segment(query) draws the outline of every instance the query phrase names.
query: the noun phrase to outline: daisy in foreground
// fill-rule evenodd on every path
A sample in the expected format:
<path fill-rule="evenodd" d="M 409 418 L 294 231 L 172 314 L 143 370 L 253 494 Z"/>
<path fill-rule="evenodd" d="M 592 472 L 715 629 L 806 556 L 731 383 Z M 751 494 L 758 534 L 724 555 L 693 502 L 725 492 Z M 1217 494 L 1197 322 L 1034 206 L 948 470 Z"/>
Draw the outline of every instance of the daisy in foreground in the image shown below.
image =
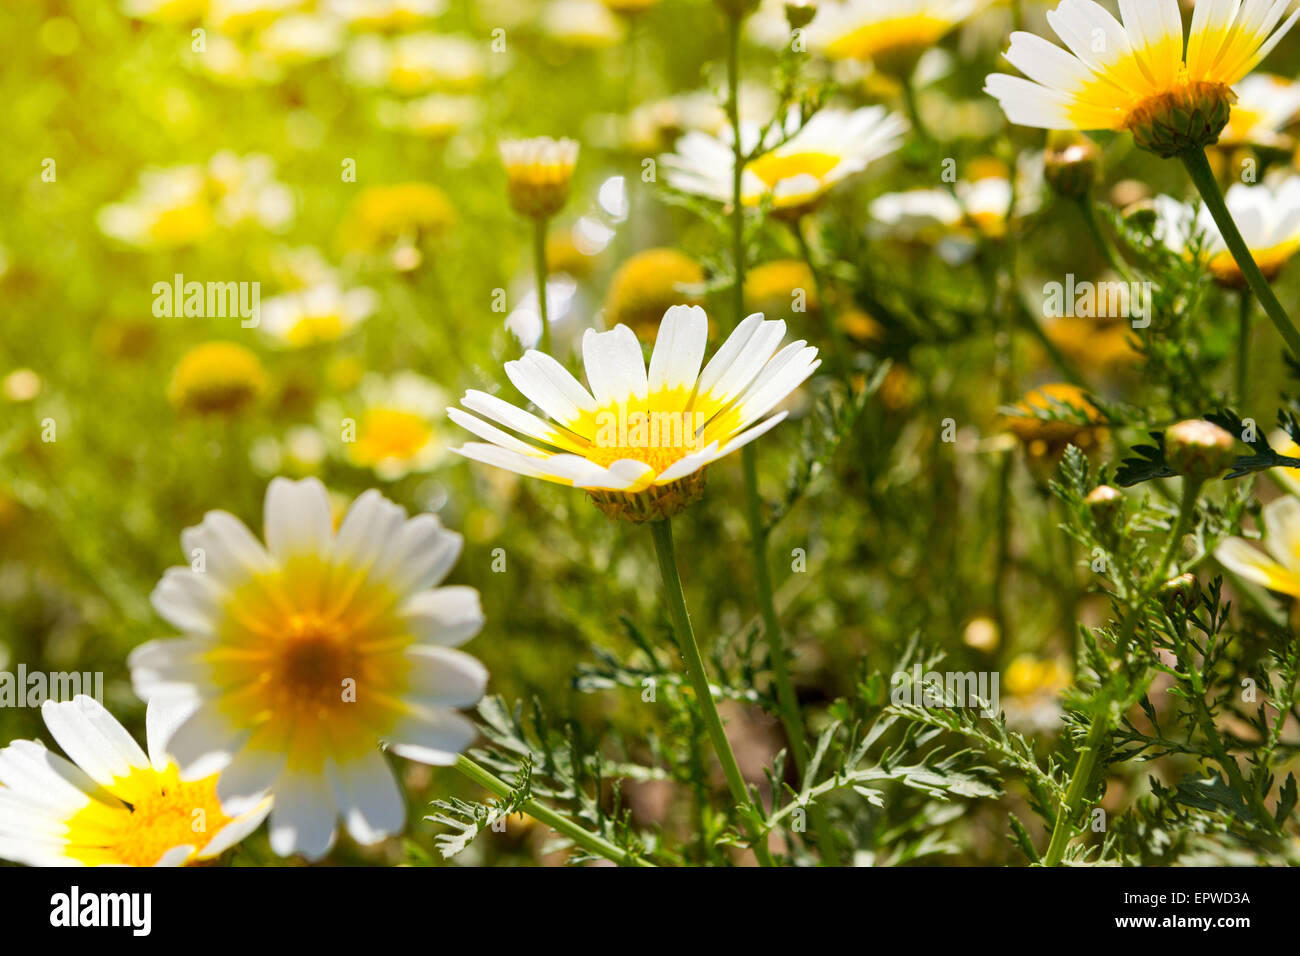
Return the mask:
<path fill-rule="evenodd" d="M 871 162 L 899 149 L 907 127 L 903 119 L 878 106 L 853 110 L 823 109 L 802 125 L 798 109 L 788 112 L 783 126 L 774 124 L 761 143 L 762 131 L 754 124 L 741 125 L 742 154 L 749 157 L 742 170 L 741 203 L 750 208 L 770 199 L 775 213 L 794 218 L 811 209 L 834 185 L 866 168 Z M 661 157 L 670 185 L 679 190 L 728 204 L 732 198 L 735 162 L 732 133 L 728 130 L 717 137 L 696 130 L 679 139 L 675 153 Z"/>
<path fill-rule="evenodd" d="M 708 330 L 708 317 L 699 306 L 675 306 L 667 310 L 660 325 L 648 372 L 637 336 L 624 324 L 606 332 L 586 331 L 582 353 L 589 387 L 582 386 L 556 359 L 534 349 L 504 366 L 507 375 L 518 390 L 551 418 L 549 422 L 485 392 L 470 390 L 461 401 L 465 409 L 449 408 L 449 417 L 484 440 L 451 450 L 478 461 L 525 475 L 585 489 L 605 513 L 637 522 L 669 517 L 702 495 L 705 467 L 763 434 L 784 419 L 784 412 L 764 418 L 818 368 L 817 349 L 799 340 L 777 351 L 786 330 L 785 322 L 765 320 L 761 314 L 750 315 L 733 332 L 701 372 Z"/>
<path fill-rule="evenodd" d="M 355 840 L 368 845 L 402 830 L 405 814 L 402 793 L 378 744 L 382 740 L 398 755 L 433 765 L 451 765 L 476 736 L 473 724 L 455 711 L 479 701 L 488 675 L 478 660 L 453 648 L 477 634 L 484 621 L 475 589 L 439 584 L 456 562 L 463 540 L 428 513 L 408 518 L 405 510 L 371 489 L 357 498 L 335 532 L 327 489 L 317 480 L 275 479 L 268 486 L 264 507 L 265 547 L 235 516 L 215 510 L 181 536 L 189 566 L 169 568 L 151 596 L 155 609 L 185 636 L 142 644 L 129 658 L 134 688 L 150 704 L 186 705 L 194 711 L 172 732 L 166 745 L 181 766 L 181 780 L 201 779 L 221 771 L 215 790 L 225 814 L 243 814 L 273 793 L 270 839 L 274 852 L 320 858 L 332 847 L 339 814 Z"/>
<path fill-rule="evenodd" d="M 1013 124 L 1054 129 L 1129 130 L 1139 146 L 1166 158 L 1178 157 L 1185 165 L 1250 287 L 1294 353 L 1300 356 L 1300 335 L 1262 275 L 1229 212 L 1205 154 L 1205 147 L 1219 141 L 1237 97 L 1233 90 L 1274 48 L 1300 16 L 1298 9 L 1283 21 L 1294 0 L 1199 0 L 1185 41 L 1179 0 L 1119 0 L 1122 23 L 1093 0 L 1063 0 L 1046 18 L 1068 50 L 1028 32 L 1014 32 L 1005 58 L 1028 79 L 999 73 L 988 76 L 985 91 L 996 98 Z"/>
<path fill-rule="evenodd" d="M 214 859 L 255 830 L 270 810 L 270 801 L 259 801 L 234 818 L 226 815 L 217 799 L 215 775 L 182 783 L 177 765 L 162 745 L 179 721 L 188 716 L 188 708 L 150 704 L 146 716 L 147 755 L 119 722 L 93 698 L 81 695 L 67 702 L 46 701 L 41 710 L 47 729 L 72 760 L 65 759 L 32 740 L 17 740 L 0 751 L 0 857 L 34 866 L 116 865 L 139 866 L 174 866 Z"/>

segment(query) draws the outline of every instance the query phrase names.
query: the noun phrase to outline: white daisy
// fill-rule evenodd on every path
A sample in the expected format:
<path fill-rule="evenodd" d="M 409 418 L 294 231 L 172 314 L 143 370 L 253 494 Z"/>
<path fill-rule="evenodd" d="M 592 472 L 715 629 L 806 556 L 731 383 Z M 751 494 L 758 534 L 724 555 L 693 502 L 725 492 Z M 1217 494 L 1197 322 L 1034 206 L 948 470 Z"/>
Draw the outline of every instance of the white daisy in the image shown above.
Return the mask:
<path fill-rule="evenodd" d="M 960 24 L 990 4 L 991 0 L 848 0 L 842 3 L 823 3 L 807 29 L 807 39 L 811 48 L 831 58 L 872 61 L 879 69 L 898 74 L 910 72 L 919 57 Z"/>
<path fill-rule="evenodd" d="M 1300 501 L 1288 495 L 1268 503 L 1263 511 L 1264 544 L 1268 553 L 1262 552 L 1244 539 L 1231 537 L 1222 542 L 1215 550 L 1215 557 L 1223 566 L 1246 580 L 1262 586 L 1270 590 L 1294 597 L 1300 597 Z"/>
<path fill-rule="evenodd" d="M 1281 131 L 1300 116 L 1300 83 L 1270 74 L 1258 73 L 1245 77 L 1235 88 L 1237 99 L 1231 110 L 1228 123 L 1220 136 L 1219 145 L 1226 146 L 1246 144 L 1285 148 L 1290 144 Z"/>
<path fill-rule="evenodd" d="M 371 373 L 360 384 L 356 403 L 331 403 L 321 416 L 321 427 L 339 434 L 340 428 L 349 429 L 341 443 L 342 456 L 354 466 L 371 469 L 380 480 L 395 481 L 409 474 L 431 471 L 444 457 L 447 450 L 442 427 L 442 413 L 448 397 L 434 383 L 414 372 L 405 371 L 386 377 Z"/>
<path fill-rule="evenodd" d="M 275 852 L 320 858 L 332 847 L 340 814 L 353 838 L 366 845 L 401 831 L 405 816 L 402 793 L 377 743 L 382 740 L 398 755 L 434 765 L 448 765 L 475 737 L 474 726 L 454 709 L 473 705 L 484 692 L 487 674 L 478 660 L 453 648 L 476 634 L 484 622 L 477 592 L 469 587 L 437 587 L 456 562 L 463 540 L 428 513 L 409 518 L 405 510 L 371 489 L 357 498 L 335 532 L 327 491 L 317 479 L 271 481 L 264 506 L 266 546 L 229 513 L 215 511 L 181 535 L 188 566 L 169 569 L 151 595 L 154 608 L 185 636 L 142 644 L 128 658 L 134 687 L 142 699 L 197 707 L 170 737 L 167 747 L 179 761 L 183 780 L 221 772 L 215 791 L 227 813 L 244 812 L 269 793 L 274 796 L 270 837 Z"/>
<path fill-rule="evenodd" d="M 784 321 L 765 321 L 760 313 L 744 319 L 701 372 L 708 331 L 708 317 L 700 307 L 674 306 L 663 316 L 647 372 L 640 342 L 629 328 L 621 324 L 606 332 L 587 331 L 583 340 L 583 359 L 589 388 L 583 386 L 557 360 L 535 350 L 504 366 L 515 388 L 551 418 L 549 422 L 485 392 L 471 390 L 461 399 L 465 410 L 449 408 L 449 417 L 482 439 L 452 450 L 476 460 L 521 474 L 600 493 L 592 496 L 634 520 L 665 516 L 701 493 L 704 467 L 762 435 L 786 417 L 784 412 L 765 417 L 817 369 L 817 349 L 799 340 L 777 351 L 786 329 Z"/>
<path fill-rule="evenodd" d="M 273 297 L 260 305 L 260 326 L 264 332 L 282 344 L 294 347 L 313 345 L 336 340 L 351 332 L 376 310 L 379 300 L 378 294 L 370 288 L 362 287 L 345 290 L 332 280 Z"/>
<path fill-rule="evenodd" d="M 789 111 L 783 127 L 774 125 L 766 137 L 763 151 L 747 163 L 742 173 L 742 204 L 755 207 L 769 197 L 776 211 L 794 214 L 807 210 L 838 182 L 866 168 L 869 163 L 898 149 L 906 129 L 905 121 L 878 105 L 851 111 L 831 108 L 819 111 L 801 127 L 798 109 Z M 733 138 L 729 129 L 717 137 L 693 130 L 678 140 L 675 153 L 661 157 L 669 184 L 678 190 L 722 202 L 730 202 L 733 191 Z M 741 145 L 745 155 L 753 154 L 763 131 L 753 123 L 741 123 Z"/>
<path fill-rule="evenodd" d="M 1254 187 L 1237 182 L 1227 190 L 1224 200 L 1250 251 L 1266 278 L 1274 279 L 1300 248 L 1300 176 L 1288 175 L 1281 180 L 1270 179 Z M 1154 200 L 1157 214 L 1156 234 L 1173 252 L 1185 252 L 1193 236 L 1202 236 L 1210 270 L 1220 282 L 1233 286 L 1244 286 L 1244 279 L 1209 210 L 1203 203 L 1196 209 L 1163 194 Z"/>
<path fill-rule="evenodd" d="M 1028 32 L 1014 32 L 1006 57 L 1026 78 L 994 73 L 988 77 L 985 90 L 998 99 L 1011 122 L 1031 127 L 1090 130 L 1133 130 L 1140 144 L 1168 156 L 1177 151 L 1189 131 L 1169 128 L 1172 117 L 1202 116 L 1197 122 L 1221 126 L 1231 99 L 1230 87 L 1243 79 L 1275 46 L 1300 15 L 1299 10 L 1278 27 L 1293 0 L 1202 0 L 1196 5 L 1186 43 L 1178 0 L 1119 0 L 1123 24 L 1093 0 L 1063 0 L 1046 18 L 1068 50 Z"/>
<path fill-rule="evenodd" d="M 91 697 L 80 695 L 67 702 L 45 701 L 41 711 L 48 730 L 72 761 L 50 751 L 37 741 L 18 739 L 0 751 L 0 857 L 34 866 L 78 866 L 82 865 L 175 866 L 215 858 L 255 830 L 270 810 L 269 800 L 258 801 L 240 813 L 229 817 L 218 801 L 216 775 L 182 783 L 177 765 L 163 747 L 167 738 L 193 708 L 151 703 L 146 714 L 147 755 L 116 719 Z"/>

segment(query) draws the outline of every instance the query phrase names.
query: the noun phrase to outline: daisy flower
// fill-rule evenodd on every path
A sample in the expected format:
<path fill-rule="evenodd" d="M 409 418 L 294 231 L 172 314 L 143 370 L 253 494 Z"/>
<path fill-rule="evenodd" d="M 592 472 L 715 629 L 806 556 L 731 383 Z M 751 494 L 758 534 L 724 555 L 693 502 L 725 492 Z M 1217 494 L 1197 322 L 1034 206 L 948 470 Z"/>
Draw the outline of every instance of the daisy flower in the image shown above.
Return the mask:
<path fill-rule="evenodd" d="M 261 304 L 260 326 L 265 333 L 287 346 L 300 347 L 334 341 L 351 332 L 373 313 L 378 305 L 378 293 L 366 287 L 344 290 L 333 281 L 329 281 L 274 297 Z"/>
<path fill-rule="evenodd" d="M 1215 549 L 1215 557 L 1222 565 L 1242 578 L 1271 590 L 1294 597 L 1300 597 L 1300 500 L 1286 495 L 1264 506 L 1262 519 L 1266 553 L 1259 550 L 1241 538 L 1227 538 Z"/>
<path fill-rule="evenodd" d="M 1214 142 L 1227 122 L 1234 94 L 1230 88 L 1241 81 L 1276 45 L 1300 15 L 1299 10 L 1278 26 L 1293 0 L 1202 0 L 1196 5 L 1186 43 L 1178 0 L 1119 0 L 1122 23 L 1093 0 L 1063 0 L 1046 18 L 1068 50 L 1028 32 L 1014 32 L 1005 58 L 1028 78 L 995 73 L 988 77 L 985 90 L 997 99 L 1013 124 L 1054 129 L 1131 130 L 1138 145 L 1168 158 Z"/>
<path fill-rule="evenodd" d="M 705 467 L 767 432 L 785 417 L 784 411 L 764 418 L 815 371 L 817 349 L 799 340 L 777 351 L 786 329 L 784 321 L 766 321 L 760 313 L 745 318 L 702 370 L 709 318 L 699 306 L 673 306 L 663 316 L 647 372 L 641 345 L 632 330 L 622 324 L 607 332 L 587 331 L 583 340 L 583 359 L 589 387 L 585 387 L 551 356 L 534 350 L 505 365 L 506 374 L 519 391 L 551 418 L 550 422 L 484 392 L 472 390 L 448 414 L 453 420 L 486 441 L 468 443 L 453 451 L 472 459 L 532 477 L 588 490 L 605 513 L 638 522 L 668 517 L 702 495 Z"/>
<path fill-rule="evenodd" d="M 45 701 L 41 714 L 49 731 L 71 760 L 59 756 L 34 740 L 17 740 L 0 751 L 0 857 L 33 866 L 176 866 L 215 858 L 255 830 L 270 811 L 269 800 L 258 801 L 239 814 L 227 815 L 218 801 L 216 775 L 182 782 L 177 764 L 163 747 L 167 737 L 189 714 L 188 708 L 151 703 L 146 712 L 147 755 L 116 719 L 94 699 L 82 694 L 67 702 Z"/>
<path fill-rule="evenodd" d="M 873 161 L 899 149 L 906 129 L 905 121 L 878 105 L 850 111 L 832 108 L 819 111 L 801 127 L 798 109 L 788 112 L 783 126 L 773 126 L 766 136 L 759 154 L 747 162 L 742 172 L 742 204 L 752 208 L 769 199 L 777 213 L 795 217 L 811 209 L 834 185 L 865 168 Z M 678 190 L 722 202 L 730 202 L 733 190 L 733 138 L 729 129 L 717 137 L 698 131 L 689 132 L 678 141 L 675 153 L 661 157 L 670 185 Z M 741 151 L 748 156 L 757 151 L 762 133 L 757 125 L 741 123 Z"/>
<path fill-rule="evenodd" d="M 1231 109 L 1228 122 L 1219 138 L 1219 146 L 1253 145 L 1281 148 L 1289 146 L 1289 139 L 1281 131 L 1300 115 L 1300 83 L 1273 75 L 1260 73 L 1248 76 L 1235 86 L 1237 98 Z"/>
<path fill-rule="evenodd" d="M 381 480 L 394 481 L 412 473 L 428 472 L 445 456 L 446 445 L 434 421 L 440 421 L 447 397 L 436 385 L 416 373 L 405 371 L 386 378 L 372 373 L 363 379 L 358 390 L 360 407 L 354 410 L 345 405 L 333 405 L 322 416 L 322 428 L 338 433 L 341 421 L 350 423 L 351 431 L 341 445 L 343 457 L 354 466 L 370 469 Z"/>
<path fill-rule="evenodd" d="M 474 726 L 454 709 L 473 705 L 483 694 L 487 673 L 478 660 L 454 648 L 476 634 L 484 622 L 477 592 L 469 587 L 438 587 L 459 556 L 462 540 L 429 513 L 408 518 L 405 510 L 371 489 L 358 497 L 334 530 L 329 494 L 317 479 L 270 481 L 264 506 L 265 546 L 233 515 L 215 510 L 181 536 L 188 566 L 169 569 L 151 595 L 154 608 L 185 636 L 152 641 L 134 650 L 128 660 L 136 693 L 147 700 L 195 707 L 166 743 L 180 765 L 182 781 L 220 773 L 215 791 L 226 814 L 245 812 L 270 792 L 274 797 L 270 836 L 274 852 L 320 858 L 333 846 L 338 815 L 356 841 L 368 845 L 402 830 L 405 814 L 401 791 L 378 745 L 382 739 L 399 756 L 435 765 L 449 765 L 475 738 Z"/>
<path fill-rule="evenodd" d="M 987 6 L 991 0 L 849 0 L 843 3 L 823 3 L 807 29 L 807 39 L 811 48 L 832 59 L 867 60 L 884 72 L 899 76 L 908 75 L 921 55 L 963 22 Z"/>
<path fill-rule="evenodd" d="M 564 138 L 558 140 L 545 136 L 528 139 L 502 141 L 499 148 L 506 174 L 508 195 L 512 206 L 521 215 L 536 219 L 548 218 L 560 210 L 567 201 L 579 152 L 579 144 L 572 139 Z"/>
<path fill-rule="evenodd" d="M 1252 186 L 1236 183 L 1228 189 L 1225 198 L 1228 209 L 1251 253 L 1265 277 L 1270 280 L 1276 277 L 1300 248 L 1300 176 L 1290 175 L 1283 179 Z M 1193 236 L 1201 236 L 1210 271 L 1221 284 L 1235 288 L 1245 288 L 1245 281 L 1240 268 L 1225 242 L 1208 208 L 1203 203 L 1196 210 L 1168 196 L 1155 197 L 1157 221 L 1155 235 L 1175 252 L 1186 253 Z"/>

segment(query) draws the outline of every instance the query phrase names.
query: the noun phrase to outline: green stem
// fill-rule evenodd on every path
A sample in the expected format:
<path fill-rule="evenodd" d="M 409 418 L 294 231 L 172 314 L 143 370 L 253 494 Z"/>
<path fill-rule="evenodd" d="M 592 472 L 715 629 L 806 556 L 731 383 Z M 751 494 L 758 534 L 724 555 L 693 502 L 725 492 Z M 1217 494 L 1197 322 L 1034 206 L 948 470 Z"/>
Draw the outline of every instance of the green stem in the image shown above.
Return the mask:
<path fill-rule="evenodd" d="M 571 840 L 589 853 L 628 866 L 651 867 L 655 865 L 610 842 L 604 838 L 583 828 L 572 821 L 530 798 L 520 806 L 523 812 Z M 513 790 L 508 784 L 462 753 L 457 758 L 455 768 L 470 780 L 504 800 L 510 800 Z"/>
<path fill-rule="evenodd" d="M 1126 282 L 1132 282 L 1132 275 L 1127 265 L 1122 259 L 1113 243 L 1100 227 L 1092 201 L 1091 193 L 1077 197 L 1075 201 L 1092 240 L 1110 268 Z"/>
<path fill-rule="evenodd" d="M 1042 861 L 1043 866 L 1054 867 L 1060 864 L 1069 841 L 1073 834 L 1073 821 L 1077 818 L 1088 784 L 1091 780 L 1100 750 L 1109 732 L 1109 718 L 1096 713 L 1093 717 L 1084 745 L 1081 750 L 1064 800 L 1059 808 L 1047 850 Z"/>
<path fill-rule="evenodd" d="M 1246 289 L 1238 292 L 1238 353 L 1236 359 L 1236 395 L 1240 414 L 1245 414 L 1244 407 L 1248 389 L 1249 368 L 1253 300 Z"/>
<path fill-rule="evenodd" d="M 670 518 L 651 522 L 657 558 L 673 625 L 682 658 L 697 699 L 705 727 L 722 768 L 735 806 L 751 809 L 761 818 L 762 812 L 750 794 L 739 769 L 716 707 L 703 660 L 693 632 L 677 566 Z M 762 865 L 769 866 L 773 863 L 761 836 L 750 823 L 744 827 L 750 834 L 754 851 Z"/>
<path fill-rule="evenodd" d="M 1267 280 L 1260 270 L 1229 212 L 1222 193 L 1211 169 L 1203 148 L 1194 148 L 1180 156 L 1193 183 L 1199 191 L 1221 234 L 1250 288 L 1281 335 L 1293 355 L 1300 357 L 1300 334 L 1273 292 Z"/>
<path fill-rule="evenodd" d="M 547 235 L 547 219 L 538 217 L 535 221 L 534 232 L 534 255 L 535 277 L 538 302 L 538 312 L 541 323 L 540 349 L 548 355 L 552 355 L 551 331 L 548 312 L 547 280 L 548 273 L 546 247 Z"/>
<path fill-rule="evenodd" d="M 1074 822 L 1077 818 L 1102 745 L 1110 731 L 1111 715 L 1108 701 L 1103 700 L 1099 712 L 1093 714 L 1085 743 L 1081 750 L 1064 800 L 1059 808 L 1047 849 L 1042 862 L 1044 866 L 1056 866 L 1060 864 L 1067 845 L 1074 834 Z M 1183 493 L 1178 514 L 1159 563 L 1142 585 L 1127 613 L 1116 642 L 1117 658 L 1123 659 L 1129 642 L 1134 634 L 1145 603 L 1164 580 L 1170 564 L 1195 515 L 1195 505 L 1203 482 L 1184 479 Z"/>
<path fill-rule="evenodd" d="M 762 502 L 758 492 L 756 450 L 752 443 L 742 447 L 742 464 L 746 494 L 746 510 L 760 611 L 764 624 L 764 634 L 772 664 L 780 714 L 798 770 L 802 774 L 808 762 L 806 733 L 786 661 L 786 649 L 774 605 L 767 551 L 767 533 L 762 520 Z M 728 116 L 733 138 L 732 226 L 733 288 L 733 320 L 737 326 L 745 316 L 744 289 L 746 265 L 742 195 L 744 159 L 739 110 L 741 19 L 729 17 L 727 40 Z M 810 813 L 823 861 L 835 867 L 840 861 L 825 807 L 814 803 Z M 812 264 L 810 252 L 805 255 L 816 284 L 820 281 Z M 794 230 L 802 246 L 806 243 L 797 224 Z M 818 284 L 818 296 L 824 310 L 826 305 Z"/>
<path fill-rule="evenodd" d="M 795 238 L 802 258 L 812 278 L 813 290 L 826 324 L 828 337 L 835 363 L 842 375 L 846 376 L 850 373 L 849 350 L 843 332 L 835 321 L 830 304 L 826 297 L 822 277 L 804 229 L 803 217 L 790 222 L 790 228 Z"/>
<path fill-rule="evenodd" d="M 913 77 L 910 73 L 901 81 L 904 106 L 913 130 L 922 141 L 929 147 L 934 145 L 935 141 L 921 115 L 919 107 L 919 100 L 915 88 Z"/>

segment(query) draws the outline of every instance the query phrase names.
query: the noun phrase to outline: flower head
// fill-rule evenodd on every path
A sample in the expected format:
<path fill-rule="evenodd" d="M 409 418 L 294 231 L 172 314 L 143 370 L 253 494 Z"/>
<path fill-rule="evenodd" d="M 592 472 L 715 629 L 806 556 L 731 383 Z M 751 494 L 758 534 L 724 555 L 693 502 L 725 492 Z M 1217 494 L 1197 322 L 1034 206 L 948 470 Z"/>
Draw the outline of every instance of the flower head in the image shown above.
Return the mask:
<path fill-rule="evenodd" d="M 168 735 L 190 714 L 190 708 L 151 703 L 146 714 L 147 754 L 109 712 L 92 698 L 81 694 L 69 702 L 45 701 L 41 713 L 49 731 L 72 761 L 49 751 L 37 741 L 19 740 L 0 750 L 0 857 L 34 866 L 122 865 L 135 866 L 175 866 L 215 858 L 255 830 L 271 808 L 268 800 L 260 800 L 238 815 L 226 815 L 216 796 L 216 775 L 182 782 L 177 765 L 163 747 Z"/>
<path fill-rule="evenodd" d="M 1233 88 L 1238 96 L 1232 107 L 1227 125 L 1219 137 L 1219 146 L 1252 145 L 1283 148 L 1289 146 L 1289 140 L 1281 131 L 1300 116 L 1300 83 L 1270 74 L 1257 73 L 1246 77 Z"/>
<path fill-rule="evenodd" d="M 822 4 L 808 29 L 809 46 L 831 58 L 869 61 L 881 71 L 898 76 L 909 75 L 920 56 L 956 27 L 988 5 L 991 0 L 849 0 L 843 3 Z"/>
<path fill-rule="evenodd" d="M 1260 551 L 1241 538 L 1229 538 L 1220 543 L 1215 551 L 1215 558 L 1226 568 L 1246 580 L 1283 594 L 1300 598 L 1300 500 L 1285 495 L 1264 506 L 1262 520 L 1266 553 Z"/>
<path fill-rule="evenodd" d="M 177 365 L 168 388 L 168 398 L 177 410 L 202 414 L 235 414 L 257 401 L 266 389 L 267 377 L 263 365 L 252 351 L 236 343 L 224 341 L 214 341 L 197 346 L 184 354 Z"/>
<path fill-rule="evenodd" d="M 818 313 L 822 305 L 817 296 L 815 279 L 808 265 L 800 259 L 783 259 L 769 262 L 753 267 L 746 274 L 744 293 L 745 306 L 747 310 L 766 313 L 777 312 L 791 309 L 797 300 L 802 300 L 803 312 Z"/>
<path fill-rule="evenodd" d="M 548 219 L 561 209 L 567 201 L 579 151 L 578 142 L 567 138 L 558 140 L 547 137 L 538 137 L 532 139 L 503 141 L 500 145 L 501 156 L 506 170 L 508 195 L 513 208 L 522 215 L 536 219 Z"/>
<path fill-rule="evenodd" d="M 310 346 L 337 340 L 352 331 L 374 312 L 378 304 L 378 297 L 374 290 L 364 287 L 345 290 L 330 280 L 307 288 L 283 294 L 268 300 L 261 306 L 261 329 L 281 344 L 293 347 Z"/>
<path fill-rule="evenodd" d="M 1013 413 L 1006 418 L 1005 427 L 1024 443 L 1031 465 L 1038 471 L 1055 465 L 1069 444 L 1087 450 L 1095 446 L 1104 432 L 1099 426 L 1102 416 L 1084 389 L 1065 383 L 1051 383 L 1029 391 L 1012 409 Z"/>
<path fill-rule="evenodd" d="M 1273 180 L 1254 186 L 1237 183 L 1229 187 L 1225 196 L 1227 206 L 1261 272 L 1270 280 L 1278 275 L 1300 248 L 1300 176 L 1291 175 L 1282 180 Z M 1200 236 L 1211 273 L 1220 284 L 1234 288 L 1245 288 L 1245 279 L 1208 208 L 1202 203 L 1196 211 L 1169 196 L 1158 196 L 1155 200 L 1156 220 L 1155 233 L 1173 252 L 1188 253 L 1193 236 Z"/>
<path fill-rule="evenodd" d="M 448 764 L 474 739 L 474 726 L 454 710 L 477 702 L 484 690 L 487 673 L 477 660 L 453 648 L 476 634 L 483 623 L 477 591 L 466 587 L 438 587 L 459 556 L 462 539 L 428 513 L 408 518 L 405 510 L 372 489 L 358 497 L 334 530 L 329 494 L 318 479 L 270 482 L 264 506 L 265 546 L 235 516 L 215 510 L 181 536 L 188 566 L 168 569 L 151 597 L 155 609 L 185 636 L 142 644 L 128 658 L 135 691 L 150 702 L 180 702 L 195 708 L 170 736 L 168 746 L 187 781 L 222 771 L 215 790 L 226 814 L 242 812 L 272 792 L 271 844 L 276 853 L 322 857 L 333 843 L 338 815 L 358 842 L 371 843 L 401 830 L 405 813 L 400 790 L 378 745 L 382 739 L 395 754 L 430 764 Z"/>
<path fill-rule="evenodd" d="M 1064 0 L 1046 17 L 1069 51 L 1026 31 L 1014 33 L 1006 58 L 1029 79 L 1001 74 L 989 75 L 985 90 L 998 99 L 1011 122 L 1052 129 L 1131 130 L 1139 146 L 1169 157 L 1216 141 L 1227 122 L 1235 95 L 1230 87 L 1242 80 L 1275 46 L 1300 15 L 1299 10 L 1278 27 L 1292 0 L 1202 0 L 1196 5 L 1186 43 L 1178 0 L 1119 0 L 1123 24 L 1093 0 Z"/>
<path fill-rule="evenodd" d="M 746 164 L 742 172 L 741 197 L 743 205 L 753 207 L 770 200 L 776 214 L 794 217 L 810 210 L 834 185 L 866 168 L 873 161 L 898 149 L 907 125 L 902 119 L 879 105 L 855 110 L 823 109 L 803 124 L 797 108 L 788 112 L 783 126 L 773 126 L 757 155 Z M 669 184 L 679 190 L 723 202 L 732 201 L 734 159 L 731 132 L 725 129 L 720 137 L 693 130 L 678 140 L 675 153 L 662 157 Z M 746 156 L 758 150 L 761 131 L 757 125 L 742 123 L 740 143 Z"/>
<path fill-rule="evenodd" d="M 355 410 L 343 405 L 334 406 L 334 421 L 322 422 L 322 428 L 336 432 L 344 415 L 353 419 L 354 431 L 342 445 L 343 456 L 354 466 L 371 469 L 381 480 L 394 481 L 408 474 L 430 471 L 443 457 L 447 448 L 439 425 L 447 397 L 436 385 L 416 373 L 407 371 L 386 378 L 371 374 L 362 381 L 359 388 L 360 408 Z"/>
<path fill-rule="evenodd" d="M 439 236 L 452 226 L 456 218 L 455 212 L 445 193 L 437 187 L 426 183 L 411 182 L 366 187 L 351 201 L 339 231 L 340 244 L 348 251 L 373 252 L 389 252 L 395 245 L 416 243 L 425 238 Z"/>
<path fill-rule="evenodd" d="M 461 401 L 465 409 L 449 408 L 449 417 L 486 441 L 468 443 L 455 451 L 467 457 L 528 476 L 588 490 L 604 511 L 636 521 L 667 517 L 700 495 L 705 467 L 765 433 L 785 417 L 784 411 L 763 419 L 818 368 L 817 349 L 799 340 L 778 351 L 786 323 L 751 315 L 738 326 L 701 372 L 709 321 L 702 308 L 676 305 L 664 314 L 647 371 L 640 343 L 629 328 L 621 325 L 608 332 L 587 331 L 582 345 L 588 388 L 544 352 L 528 351 L 522 359 L 506 363 L 505 371 L 515 387 L 551 418 L 550 422 L 481 391 L 468 391 Z"/>

